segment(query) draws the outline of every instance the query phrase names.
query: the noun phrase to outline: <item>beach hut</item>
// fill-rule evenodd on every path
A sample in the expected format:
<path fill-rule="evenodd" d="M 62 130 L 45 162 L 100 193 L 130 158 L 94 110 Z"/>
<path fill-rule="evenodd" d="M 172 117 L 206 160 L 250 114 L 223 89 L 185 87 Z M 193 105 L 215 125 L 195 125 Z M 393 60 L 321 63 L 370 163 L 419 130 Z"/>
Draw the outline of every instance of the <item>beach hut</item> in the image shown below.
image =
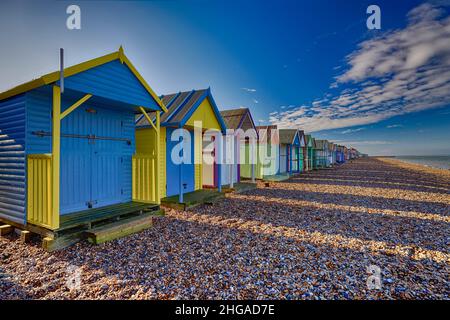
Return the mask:
<path fill-rule="evenodd" d="M 298 157 L 299 165 L 299 172 L 304 172 L 305 170 L 305 155 L 304 151 L 305 147 L 307 144 L 306 137 L 303 130 L 298 130 L 299 140 L 300 138 L 299 153 Z"/>
<path fill-rule="evenodd" d="M 328 166 L 327 164 L 328 160 L 328 141 L 326 140 L 317 139 L 316 141 L 315 139 L 315 147 L 316 163 L 316 167 L 319 168 L 324 168 Z"/>
<path fill-rule="evenodd" d="M 151 117 L 142 116 L 136 117 L 136 144 L 138 153 L 145 157 L 153 154 L 159 141 L 161 149 L 160 153 L 162 178 L 160 182 L 160 198 L 178 196 L 179 204 L 184 202 L 184 194 L 207 188 L 217 188 L 221 191 L 221 163 L 220 159 L 222 152 L 222 136 L 226 131 L 226 126 L 213 98 L 210 88 L 206 89 L 174 93 L 160 96 L 168 111 L 161 116 L 161 130 L 159 139 L 155 139 Z"/>
<path fill-rule="evenodd" d="M 252 182 L 255 182 L 255 173 L 256 153 L 257 133 L 253 118 L 248 108 L 239 108 L 237 109 L 227 110 L 221 111 L 221 115 L 228 130 L 233 130 L 233 134 L 229 140 L 225 140 L 224 147 L 224 156 L 225 162 L 222 166 L 222 181 L 223 185 L 228 185 L 232 187 L 233 183 L 240 182 L 241 177 L 246 178 L 251 178 Z"/>
<path fill-rule="evenodd" d="M 336 162 L 339 164 L 341 164 L 345 162 L 344 147 L 340 145 L 337 146 L 336 157 Z"/>
<path fill-rule="evenodd" d="M 299 130 L 295 129 L 279 129 L 280 151 L 280 173 L 286 173 L 290 174 L 299 173 L 300 171 L 299 162 L 300 155 L 301 142 L 299 134 Z"/>
<path fill-rule="evenodd" d="M 328 150 L 327 165 L 328 167 L 331 166 L 335 163 L 335 144 L 331 142 L 329 142 L 328 145 Z"/>
<path fill-rule="evenodd" d="M 307 135 L 305 136 L 306 140 L 306 145 L 304 149 L 305 161 L 305 171 L 309 171 L 313 170 L 314 166 L 314 141 L 312 136 L 311 135 Z"/>
<path fill-rule="evenodd" d="M 312 160 L 313 166 L 313 170 L 318 169 L 318 166 L 317 155 L 315 151 L 317 147 L 316 143 L 316 139 L 313 137 L 312 139 L 313 143 L 312 156 L 313 162 Z"/>
<path fill-rule="evenodd" d="M 111 216 L 114 212 L 118 215 L 134 210 L 139 211 L 150 205 L 136 193 L 133 177 L 141 168 L 135 165 L 135 154 L 134 119 L 136 113 L 167 110 L 161 101 L 131 63 L 120 47 L 119 51 L 48 74 L 0 94 L 0 219 L 14 225 L 25 226 L 34 232 L 54 236 L 48 230 L 56 232 L 78 226 L 90 226 L 94 222 Z M 148 190 L 153 189 L 159 177 L 155 176 L 153 180 L 147 180 L 141 186 Z M 157 117 L 155 126 L 157 131 L 160 123 Z"/>
<path fill-rule="evenodd" d="M 256 127 L 258 134 L 258 150 L 257 154 L 258 158 L 255 168 L 256 174 L 256 178 L 261 179 L 265 179 L 274 180 L 283 179 L 288 176 L 280 174 L 280 151 L 279 136 L 278 129 L 276 125 L 270 125 L 266 126 L 258 126 Z"/>

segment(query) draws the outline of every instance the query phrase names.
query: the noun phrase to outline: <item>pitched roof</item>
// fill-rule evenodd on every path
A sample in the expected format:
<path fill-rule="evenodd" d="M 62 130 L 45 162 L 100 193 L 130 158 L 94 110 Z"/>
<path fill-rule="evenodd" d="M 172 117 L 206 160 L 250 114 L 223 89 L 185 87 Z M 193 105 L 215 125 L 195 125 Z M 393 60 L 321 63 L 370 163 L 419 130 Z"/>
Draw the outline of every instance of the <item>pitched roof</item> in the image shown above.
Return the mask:
<path fill-rule="evenodd" d="M 323 149 L 328 148 L 328 141 L 326 140 L 315 140 L 316 146 L 316 148 L 320 150 L 325 150 Z"/>
<path fill-rule="evenodd" d="M 125 54 L 121 46 L 118 51 L 90 60 L 84 62 L 64 69 L 64 77 L 69 77 L 115 60 L 119 60 L 128 67 L 163 111 L 168 111 L 160 99 L 132 64 Z M 17 86 L 0 94 L 0 101 L 14 96 L 40 87 L 54 83 L 60 80 L 60 71 L 55 71 L 23 84 Z"/>
<path fill-rule="evenodd" d="M 256 129 L 258 133 L 259 139 L 261 140 L 265 139 L 267 134 L 269 138 L 267 140 L 269 141 L 272 135 L 271 133 L 272 131 L 277 129 L 277 125 L 269 125 L 265 126 L 256 126 Z M 260 130 L 266 130 L 262 132 L 263 134 L 260 133 Z M 274 143 L 277 143 L 277 141 L 274 141 Z"/>
<path fill-rule="evenodd" d="M 279 131 L 280 143 L 283 144 L 293 144 L 295 138 L 297 134 L 298 130 L 294 129 L 280 129 Z"/>
<path fill-rule="evenodd" d="M 225 130 L 226 126 L 216 105 L 212 97 L 210 89 L 195 90 L 162 95 L 161 98 L 162 102 L 167 106 L 167 112 L 161 115 L 160 121 L 161 125 L 168 126 L 175 126 L 184 125 L 187 121 L 193 109 L 196 109 L 204 99 L 208 98 L 213 108 L 219 122 L 223 130 Z M 150 125 L 144 116 L 141 115 L 136 118 L 136 127 L 145 127 Z"/>
<path fill-rule="evenodd" d="M 314 138 L 313 140 L 312 135 L 308 135 L 310 134 L 306 135 L 305 134 L 305 139 L 307 146 L 311 140 L 311 144 L 313 148 L 314 146 Z"/>
<path fill-rule="evenodd" d="M 240 108 L 237 109 L 224 110 L 220 112 L 228 129 L 235 129 L 233 130 L 241 129 L 246 130 L 251 128 L 255 129 L 255 125 L 249 109 L 247 108 Z"/>

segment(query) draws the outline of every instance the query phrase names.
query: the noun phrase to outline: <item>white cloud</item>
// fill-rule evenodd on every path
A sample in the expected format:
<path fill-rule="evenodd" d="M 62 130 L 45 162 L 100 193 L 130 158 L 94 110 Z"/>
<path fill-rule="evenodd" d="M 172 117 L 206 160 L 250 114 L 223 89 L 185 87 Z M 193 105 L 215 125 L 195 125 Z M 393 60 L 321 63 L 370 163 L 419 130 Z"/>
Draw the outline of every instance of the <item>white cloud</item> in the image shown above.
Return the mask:
<path fill-rule="evenodd" d="M 258 100 L 254 99 L 252 99 L 255 104 L 258 104 L 260 102 Z"/>
<path fill-rule="evenodd" d="M 435 5 L 425 3 L 411 10 L 408 15 L 408 23 L 406 28 L 388 32 L 359 44 L 358 48 L 346 58 L 347 66 L 340 75 L 336 77 L 331 87 L 345 87 L 333 95 L 327 94 L 310 105 L 303 105 L 271 115 L 270 121 L 282 127 L 298 127 L 311 132 L 322 130 L 364 125 L 381 121 L 396 116 L 444 106 L 450 103 L 450 17 L 442 17 L 444 11 Z"/>
<path fill-rule="evenodd" d="M 358 132 L 366 129 L 364 128 L 358 128 L 356 129 L 347 129 L 341 132 L 342 134 L 346 134 Z"/>
<path fill-rule="evenodd" d="M 358 146 L 377 145 L 390 145 L 394 143 L 393 141 L 375 140 L 369 140 L 353 141 L 337 140 L 333 142 L 348 146 L 353 146 L 357 147 Z"/>
<path fill-rule="evenodd" d="M 392 124 L 394 125 L 389 125 L 385 127 L 387 128 L 400 128 L 404 126 L 400 124 Z"/>
<path fill-rule="evenodd" d="M 243 87 L 245 88 L 241 88 L 241 90 L 252 93 L 256 92 L 256 89 L 251 88 L 247 88 Z"/>

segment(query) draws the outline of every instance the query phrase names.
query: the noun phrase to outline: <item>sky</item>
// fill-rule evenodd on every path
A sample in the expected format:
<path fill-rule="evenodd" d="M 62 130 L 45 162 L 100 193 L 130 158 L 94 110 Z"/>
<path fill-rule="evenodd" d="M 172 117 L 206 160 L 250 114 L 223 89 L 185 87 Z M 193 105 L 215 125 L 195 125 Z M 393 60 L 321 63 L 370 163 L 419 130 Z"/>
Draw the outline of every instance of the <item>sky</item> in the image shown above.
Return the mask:
<path fill-rule="evenodd" d="M 115 51 L 122 45 L 127 55 L 152 88 L 159 94 L 210 87 L 219 109 L 249 107 L 257 124 L 276 124 L 280 127 L 303 129 L 319 139 L 325 139 L 356 148 L 371 155 L 450 155 L 450 0 L 416 1 L 350 1 L 329 0 L 301 1 L 199 0 L 139 1 L 44 1 L 1 0 L 0 5 L 0 92 L 59 68 L 59 47 L 65 48 L 66 65 L 71 65 Z M 75 3 L 81 8 L 81 30 L 70 30 L 66 27 L 67 7 Z M 372 4 L 379 5 L 381 12 L 381 30 L 368 30 L 366 8 Z"/>

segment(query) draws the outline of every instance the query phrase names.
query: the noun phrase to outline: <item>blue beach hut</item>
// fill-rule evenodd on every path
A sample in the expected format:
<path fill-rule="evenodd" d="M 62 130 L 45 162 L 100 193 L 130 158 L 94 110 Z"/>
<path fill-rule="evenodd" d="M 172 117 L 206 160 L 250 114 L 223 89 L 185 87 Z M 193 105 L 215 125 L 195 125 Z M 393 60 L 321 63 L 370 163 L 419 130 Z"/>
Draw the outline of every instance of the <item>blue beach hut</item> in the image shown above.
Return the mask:
<path fill-rule="evenodd" d="M 178 195 L 178 202 L 183 204 L 184 194 L 207 188 L 218 188 L 221 192 L 221 161 L 217 161 L 221 157 L 222 143 L 222 136 L 226 131 L 226 126 L 213 98 L 210 88 L 206 89 L 174 93 L 160 96 L 169 111 L 161 116 L 161 151 L 160 155 L 162 178 L 160 182 L 160 197 L 164 198 Z M 136 141 L 139 155 L 152 153 L 155 148 L 155 141 L 152 137 L 152 128 L 149 123 L 149 117 L 140 116 L 136 117 Z M 201 125 L 199 135 L 195 134 L 196 123 Z M 174 159 L 173 154 L 182 156 L 183 162 Z M 206 131 L 218 134 L 211 137 L 205 137 Z M 177 133 L 177 129 L 185 129 L 183 135 Z M 178 151 L 181 143 L 184 151 Z M 214 143 L 210 140 L 219 137 Z"/>
<path fill-rule="evenodd" d="M 62 92 L 59 71 L 48 74 L 0 94 L 0 220 L 18 226 L 27 226 L 42 234 L 48 234 L 47 230 L 57 231 L 79 224 L 90 224 L 94 213 L 99 217 L 101 208 L 110 208 L 100 214 L 110 213 L 113 205 L 122 205 L 122 212 L 126 211 L 125 204 L 133 204 L 141 199 L 136 196 L 133 176 L 141 169 L 133 164 L 135 152 L 135 113 L 166 110 L 162 102 L 138 72 L 121 49 L 116 52 L 63 69 L 64 88 Z M 151 189 L 154 182 L 147 181 L 145 188 Z"/>

